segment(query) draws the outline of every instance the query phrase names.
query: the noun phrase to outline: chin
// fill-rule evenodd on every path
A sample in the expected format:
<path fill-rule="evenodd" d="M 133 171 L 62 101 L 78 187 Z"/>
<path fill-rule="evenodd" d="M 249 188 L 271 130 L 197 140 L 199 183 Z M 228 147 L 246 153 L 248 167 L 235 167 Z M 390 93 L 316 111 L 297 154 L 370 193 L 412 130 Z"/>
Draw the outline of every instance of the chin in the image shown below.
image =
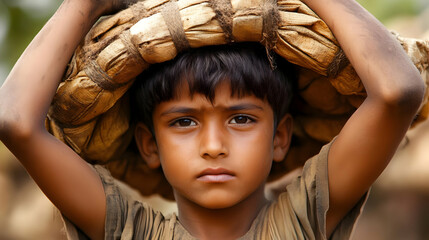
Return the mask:
<path fill-rule="evenodd" d="M 212 202 L 210 203 L 206 203 L 199 205 L 207 209 L 213 210 L 217 210 L 229 208 L 234 206 L 235 205 L 234 203 L 226 202 Z"/>
<path fill-rule="evenodd" d="M 215 210 L 224 209 L 232 207 L 239 203 L 241 201 L 237 200 L 231 199 L 231 196 L 217 196 L 215 197 L 208 197 L 198 202 L 198 205 L 205 208 Z"/>

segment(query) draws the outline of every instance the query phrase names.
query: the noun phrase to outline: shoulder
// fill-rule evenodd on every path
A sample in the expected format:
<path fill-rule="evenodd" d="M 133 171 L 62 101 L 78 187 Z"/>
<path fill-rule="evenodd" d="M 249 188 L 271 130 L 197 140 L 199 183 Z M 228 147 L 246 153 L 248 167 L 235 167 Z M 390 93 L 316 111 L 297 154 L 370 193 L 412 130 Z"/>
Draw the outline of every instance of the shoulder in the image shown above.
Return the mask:
<path fill-rule="evenodd" d="M 139 192 L 118 180 L 113 177 L 109 171 L 105 167 L 95 164 L 94 169 L 99 175 L 103 185 L 106 197 L 105 239 L 115 239 L 127 236 L 131 236 L 136 239 L 145 239 L 151 236 L 167 236 L 172 234 L 177 223 L 177 219 L 174 214 L 170 217 L 165 217 L 165 215 L 159 211 L 154 210 L 149 204 L 145 202 L 145 198 L 139 194 Z M 65 229 L 67 236 L 80 236 L 80 230 L 64 218 Z M 73 239 L 86 239 L 78 237 Z"/>
<path fill-rule="evenodd" d="M 326 214 L 329 208 L 329 190 L 328 167 L 328 157 L 330 148 L 335 139 L 322 148 L 319 154 L 307 160 L 301 175 L 296 178 L 293 182 L 286 187 L 286 191 L 279 196 L 276 202 L 272 203 L 267 212 L 264 220 L 266 225 L 273 225 L 272 229 L 277 229 L 277 235 L 285 239 L 291 237 L 287 234 L 301 235 L 311 239 L 326 239 Z M 353 210 L 348 214 L 344 221 L 339 223 L 339 229 L 336 234 L 341 234 L 341 239 L 347 239 L 351 234 L 354 225 L 360 214 L 360 210 L 364 204 L 364 200 L 357 204 Z"/>

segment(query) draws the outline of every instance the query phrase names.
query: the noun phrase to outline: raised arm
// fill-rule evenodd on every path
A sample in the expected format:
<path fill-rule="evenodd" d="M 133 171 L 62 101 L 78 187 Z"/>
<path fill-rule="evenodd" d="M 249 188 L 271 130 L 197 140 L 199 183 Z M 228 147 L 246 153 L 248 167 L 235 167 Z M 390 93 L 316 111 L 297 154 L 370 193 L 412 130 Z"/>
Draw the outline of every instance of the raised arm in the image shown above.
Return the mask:
<path fill-rule="evenodd" d="M 101 239 L 104 235 L 105 198 L 101 181 L 97 175 L 80 157 L 64 144 L 50 135 L 44 128 L 44 121 L 50 104 L 67 65 L 75 49 L 81 40 L 99 16 L 124 7 L 130 1 L 108 0 L 65 0 L 56 12 L 30 44 L 19 59 L 0 90 L 0 139 L 21 162 L 42 190 L 61 212 L 93 239 Z"/>
<path fill-rule="evenodd" d="M 354 0 L 302 0 L 320 16 L 330 27 L 362 81 L 369 96 L 348 121 L 331 147 L 328 159 L 328 171 L 330 195 L 330 208 L 327 215 L 327 235 L 329 236 L 339 222 L 367 191 L 389 162 L 392 157 L 410 125 L 422 100 L 424 92 L 424 85 L 418 72 L 400 45 L 384 27 L 384 26 Z"/>

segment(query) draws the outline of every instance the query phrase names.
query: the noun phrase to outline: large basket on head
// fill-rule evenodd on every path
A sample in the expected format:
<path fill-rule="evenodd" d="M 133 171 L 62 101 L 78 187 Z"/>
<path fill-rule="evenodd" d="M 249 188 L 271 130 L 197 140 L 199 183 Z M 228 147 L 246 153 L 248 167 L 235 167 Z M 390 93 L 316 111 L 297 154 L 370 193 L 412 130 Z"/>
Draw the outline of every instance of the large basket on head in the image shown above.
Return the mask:
<path fill-rule="evenodd" d="M 180 51 L 210 45 L 227 44 L 233 42 L 259 42 L 265 46 L 268 52 L 273 51 L 297 66 L 299 72 L 298 93 L 294 101 L 295 126 L 294 131 L 294 143 L 284 162 L 274 165 L 270 178 L 276 178 L 303 164 L 307 158 L 317 153 L 322 145 L 337 135 L 346 121 L 365 98 L 365 90 L 359 78 L 348 61 L 328 27 L 312 10 L 298 0 L 280 0 L 276 1 L 262 0 L 147 0 L 141 1 L 114 15 L 101 20 L 93 27 L 75 53 L 71 60 L 63 81 L 57 91 L 46 121 L 46 126 L 49 131 L 67 144 L 90 163 L 106 163 L 115 177 L 120 178 L 145 194 L 159 193 L 166 197 L 171 197 L 171 191 L 161 172 L 150 170 L 129 147 L 133 134 L 133 127 L 130 122 L 127 92 L 137 75 L 151 65 L 173 59 Z M 428 67 L 429 42 L 420 40 L 407 39 L 396 36 L 420 71 L 425 82 L 429 82 Z M 421 108 L 418 120 L 426 119 L 428 114 L 428 106 L 425 101 Z"/>

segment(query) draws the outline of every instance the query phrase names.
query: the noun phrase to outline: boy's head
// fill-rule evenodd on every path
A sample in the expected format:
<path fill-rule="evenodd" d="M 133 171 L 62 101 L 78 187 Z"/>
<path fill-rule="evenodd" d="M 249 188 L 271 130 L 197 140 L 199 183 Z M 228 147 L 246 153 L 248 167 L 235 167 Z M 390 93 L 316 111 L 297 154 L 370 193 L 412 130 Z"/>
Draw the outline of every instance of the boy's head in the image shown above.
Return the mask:
<path fill-rule="evenodd" d="M 177 203 L 192 202 L 207 208 L 225 208 L 249 198 L 263 198 L 263 190 L 273 159 L 279 161 L 283 159 L 289 147 L 292 123 L 287 111 L 291 95 L 291 83 L 280 70 L 272 70 L 264 49 L 258 45 L 243 44 L 235 46 L 223 46 L 202 48 L 184 53 L 169 62 L 157 65 L 146 71 L 133 87 L 134 91 L 132 102 L 137 103 L 134 110 L 138 121 L 135 133 L 135 140 L 142 156 L 151 168 L 161 165 L 165 176 L 173 188 Z M 278 62 L 283 71 L 292 71 L 292 67 L 284 66 L 282 62 Z"/>
<path fill-rule="evenodd" d="M 250 94 L 262 99 L 266 99 L 274 111 L 275 125 L 287 113 L 292 96 L 292 84 L 296 75 L 293 65 L 277 55 L 275 60 L 277 67 L 273 70 L 269 62 L 265 49 L 258 43 L 242 43 L 234 45 L 211 46 L 190 50 L 179 55 L 174 59 L 164 63 L 154 65 L 141 74 L 132 88 L 133 119 L 139 122 L 143 122 L 153 133 L 153 122 L 152 113 L 157 104 L 173 99 L 178 96 L 177 88 L 180 84 L 187 83 L 191 95 L 198 93 L 202 94 L 213 102 L 216 87 L 221 83 L 226 82 L 230 84 L 232 95 L 239 97 Z"/>

